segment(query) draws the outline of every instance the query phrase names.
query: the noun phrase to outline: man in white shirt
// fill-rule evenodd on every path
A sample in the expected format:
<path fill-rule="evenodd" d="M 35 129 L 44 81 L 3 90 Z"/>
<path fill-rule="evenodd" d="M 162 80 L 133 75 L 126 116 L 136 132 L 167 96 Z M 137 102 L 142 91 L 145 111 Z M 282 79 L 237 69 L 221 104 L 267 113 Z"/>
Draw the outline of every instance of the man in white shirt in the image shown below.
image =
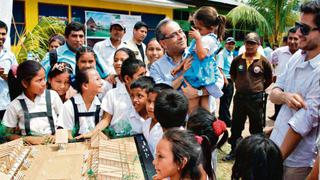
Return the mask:
<path fill-rule="evenodd" d="M 301 14 L 300 18 L 300 22 L 296 22 L 297 32 L 299 39 L 299 47 L 302 51 L 297 51 L 292 57 L 282 75 L 278 78 L 274 87 L 270 95 L 270 100 L 276 104 L 282 104 L 281 108 L 270 137 L 280 148 L 284 162 L 284 180 L 304 180 L 310 171 L 316 156 L 316 141 L 319 131 L 320 84 L 320 23 L 319 19 L 320 15 L 320 3 L 316 1 L 312 1 L 302 5 L 300 9 Z"/>
<path fill-rule="evenodd" d="M 280 47 L 275 50 L 271 55 L 271 62 L 275 68 L 274 81 L 275 82 L 277 78 L 278 77 L 283 73 L 289 61 L 292 56 L 298 49 L 298 45 L 299 37 L 297 33 L 295 32 L 297 31 L 296 28 L 292 27 L 288 32 L 287 42 L 287 46 Z M 273 116 L 269 117 L 271 120 L 275 120 L 280 110 L 281 106 L 282 105 L 279 105 L 275 104 L 275 112 Z"/>
<path fill-rule="evenodd" d="M 16 65 L 18 64 L 14 55 L 11 51 L 3 47 L 6 39 L 7 33 L 7 26 L 4 22 L 0 21 L 0 121 L 1 121 L 4 115 L 6 109 L 10 102 L 9 89 L 7 81 L 7 76 L 10 69 L 12 65 Z"/>
<path fill-rule="evenodd" d="M 124 42 L 125 46 L 134 52 L 136 56 L 136 59 L 138 59 L 142 61 L 147 65 L 148 64 L 146 55 L 145 54 L 146 46 L 143 42 L 143 41 L 146 37 L 148 32 L 148 28 L 147 24 L 141 21 L 139 21 L 134 25 L 133 34 L 133 38 L 130 40 L 126 42 Z"/>
<path fill-rule="evenodd" d="M 93 48 L 100 56 L 107 66 L 107 71 L 108 69 L 109 74 L 115 74 L 115 69 L 114 71 L 113 63 L 114 53 L 119 47 L 124 46 L 122 39 L 126 31 L 125 27 L 121 21 L 112 21 L 110 27 L 110 38 L 108 38 L 95 44 Z"/>

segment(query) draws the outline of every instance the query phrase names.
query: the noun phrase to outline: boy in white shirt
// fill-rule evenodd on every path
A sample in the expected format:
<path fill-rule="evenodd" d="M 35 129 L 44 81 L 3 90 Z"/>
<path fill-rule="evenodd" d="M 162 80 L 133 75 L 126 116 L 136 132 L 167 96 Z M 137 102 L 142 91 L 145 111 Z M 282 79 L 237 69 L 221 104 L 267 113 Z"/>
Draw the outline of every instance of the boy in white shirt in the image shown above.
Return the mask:
<path fill-rule="evenodd" d="M 134 124 L 130 124 L 128 115 L 133 111 L 134 111 L 133 107 L 129 93 L 130 93 L 130 86 L 132 82 L 140 77 L 145 75 L 146 71 L 144 62 L 138 60 L 130 58 L 123 62 L 121 69 L 121 75 L 120 80 L 125 84 L 108 91 L 102 101 L 101 108 L 103 111 L 103 115 L 102 119 L 93 130 L 89 132 L 76 137 L 77 139 L 84 138 L 89 138 L 93 135 L 99 131 L 104 131 L 111 137 L 118 137 L 132 135 L 132 129 L 136 128 L 131 126 Z"/>
<path fill-rule="evenodd" d="M 148 93 L 148 96 L 146 106 L 146 110 L 149 118 L 143 123 L 143 127 L 142 128 L 144 137 L 145 137 L 149 146 L 150 151 L 152 152 L 153 156 L 155 156 L 155 150 L 156 146 L 162 137 L 163 133 L 162 127 L 155 117 L 154 114 L 154 107 L 155 101 L 158 95 L 163 90 L 168 89 L 172 89 L 172 87 L 168 85 L 163 83 L 158 83 L 160 84 L 156 84 Z"/>
<path fill-rule="evenodd" d="M 133 133 L 138 134 L 138 133 L 142 133 L 142 128 L 143 124 L 148 117 L 146 106 L 148 96 L 148 92 L 152 89 L 155 83 L 152 77 L 148 77 L 144 76 L 138 79 L 131 84 L 130 89 L 131 98 L 133 106 L 135 110 L 131 112 L 129 116 L 129 120 L 130 124 L 135 124 L 132 126 L 136 129 L 132 129 Z"/>

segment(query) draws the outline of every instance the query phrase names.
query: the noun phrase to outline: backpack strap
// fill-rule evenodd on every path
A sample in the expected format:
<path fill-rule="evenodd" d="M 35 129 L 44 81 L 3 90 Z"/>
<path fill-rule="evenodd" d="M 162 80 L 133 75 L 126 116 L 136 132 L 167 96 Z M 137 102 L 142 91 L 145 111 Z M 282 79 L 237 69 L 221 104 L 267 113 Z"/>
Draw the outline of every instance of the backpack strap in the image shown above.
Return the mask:
<path fill-rule="evenodd" d="M 19 101 L 23 110 L 24 114 L 25 124 L 25 129 L 26 135 L 29 135 L 27 136 L 31 135 L 30 132 L 30 119 L 31 119 L 26 103 L 24 99 L 19 99 Z"/>
<path fill-rule="evenodd" d="M 58 60 L 58 57 L 56 49 L 54 49 L 49 52 L 49 58 L 50 66 L 51 68 L 55 65 L 53 64 L 56 64 Z"/>
<path fill-rule="evenodd" d="M 55 128 L 52 112 L 51 96 L 50 90 L 46 90 L 46 101 L 47 111 L 47 115 L 49 122 L 52 134 L 53 136 L 55 133 Z"/>
<path fill-rule="evenodd" d="M 96 126 L 99 122 L 100 108 L 101 110 L 100 105 L 97 105 L 95 113 L 95 124 Z"/>
<path fill-rule="evenodd" d="M 72 103 L 74 111 L 74 116 L 75 126 L 76 132 L 75 130 L 75 135 L 78 135 L 79 133 L 80 126 L 79 119 L 79 114 L 77 105 L 75 103 L 74 97 L 71 97 L 70 99 Z"/>

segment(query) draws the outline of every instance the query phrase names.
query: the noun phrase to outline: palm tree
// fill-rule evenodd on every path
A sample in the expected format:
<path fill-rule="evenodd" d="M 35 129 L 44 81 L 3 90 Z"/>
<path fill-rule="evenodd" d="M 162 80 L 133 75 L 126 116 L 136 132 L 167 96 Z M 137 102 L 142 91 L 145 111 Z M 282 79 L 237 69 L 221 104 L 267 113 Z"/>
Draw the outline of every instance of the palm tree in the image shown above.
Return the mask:
<path fill-rule="evenodd" d="M 299 0 L 271 0 L 267 1 L 263 0 L 249 0 L 247 5 L 239 6 L 235 8 L 227 14 L 227 18 L 232 22 L 233 26 L 238 25 L 243 26 L 243 24 L 251 25 L 256 25 L 260 32 L 262 32 L 268 36 L 269 41 L 273 44 L 278 44 L 281 42 L 283 34 L 285 33 L 286 27 L 291 27 L 298 18 L 298 12 L 296 11 L 299 5 Z"/>
<path fill-rule="evenodd" d="M 20 63 L 26 60 L 28 52 L 31 52 L 32 54 L 40 59 L 42 59 L 44 56 L 48 51 L 48 41 L 50 37 L 54 34 L 63 34 L 64 32 L 65 26 L 65 22 L 62 21 L 55 18 L 46 17 L 42 17 L 38 24 L 35 27 L 31 32 L 24 32 L 19 38 L 19 40 L 17 46 L 21 48 L 20 49 L 17 54 L 15 54 L 19 63 Z"/>

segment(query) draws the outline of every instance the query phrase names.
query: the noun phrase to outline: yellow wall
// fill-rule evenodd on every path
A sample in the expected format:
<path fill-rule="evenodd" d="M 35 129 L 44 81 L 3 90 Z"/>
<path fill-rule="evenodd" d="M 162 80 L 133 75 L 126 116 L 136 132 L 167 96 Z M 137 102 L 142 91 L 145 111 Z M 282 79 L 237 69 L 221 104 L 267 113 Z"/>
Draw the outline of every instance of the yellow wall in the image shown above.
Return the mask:
<path fill-rule="evenodd" d="M 71 6 L 75 6 L 92 8 L 107 9 L 122 10 L 131 12 L 139 12 L 146 13 L 159 14 L 163 14 L 171 18 L 173 17 L 173 9 L 169 8 L 162 8 L 158 7 L 146 6 L 130 4 L 124 4 L 118 3 L 108 2 L 101 0 L 25 0 L 25 3 L 26 31 L 30 31 L 37 25 L 38 21 L 38 3 L 58 4 L 63 5 L 68 5 L 69 7 L 69 22 L 71 18 Z"/>

